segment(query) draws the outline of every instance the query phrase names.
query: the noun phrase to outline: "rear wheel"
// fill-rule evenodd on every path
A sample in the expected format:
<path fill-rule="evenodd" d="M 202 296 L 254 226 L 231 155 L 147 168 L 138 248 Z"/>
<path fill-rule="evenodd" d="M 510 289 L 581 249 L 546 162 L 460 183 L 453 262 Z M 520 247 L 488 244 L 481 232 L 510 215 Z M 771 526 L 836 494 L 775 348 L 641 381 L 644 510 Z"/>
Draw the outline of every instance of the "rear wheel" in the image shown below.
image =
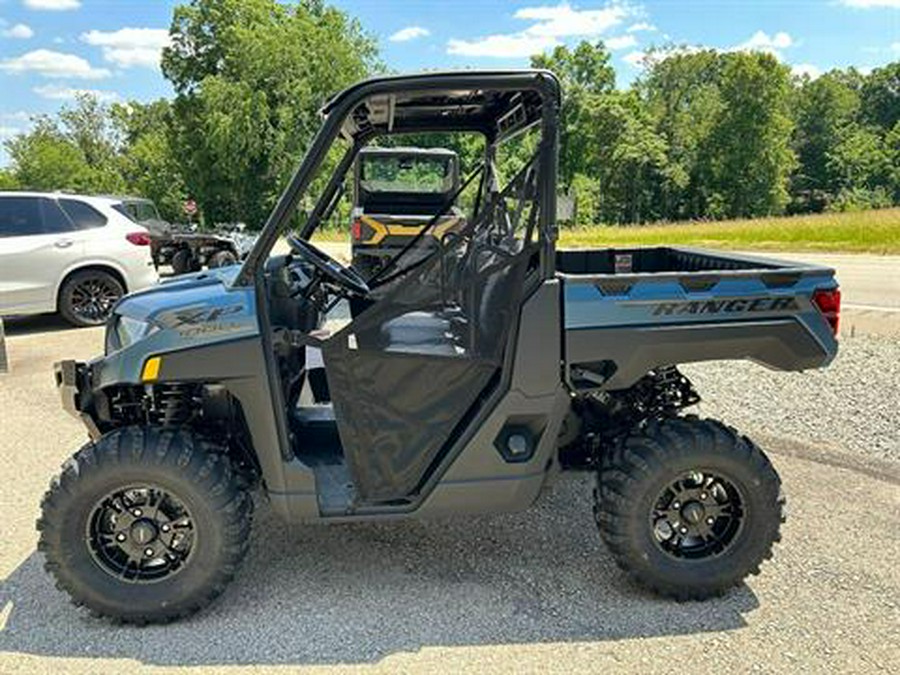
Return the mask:
<path fill-rule="evenodd" d="M 81 327 L 102 325 L 108 319 L 115 304 L 126 293 L 122 283 L 114 276 L 107 271 L 90 269 L 76 272 L 66 280 L 60 290 L 58 307 L 63 318 L 73 325 Z"/>
<path fill-rule="evenodd" d="M 131 428 L 113 432 L 76 453 L 45 495 L 38 527 L 40 533 L 39 548 L 47 558 L 45 566 L 76 605 L 84 605 L 97 615 L 137 624 L 165 622 L 189 615 L 207 605 L 225 589 L 246 551 L 251 520 L 252 503 L 220 448 L 202 441 L 187 431 Z"/>
<path fill-rule="evenodd" d="M 209 268 L 214 268 L 232 265 L 238 262 L 237 256 L 232 251 L 226 250 L 220 250 L 215 253 L 209 258 L 208 265 Z"/>
<path fill-rule="evenodd" d="M 784 501 L 780 491 L 780 479 L 766 456 L 753 442 L 716 421 L 685 418 L 652 423 L 647 429 L 628 438 L 603 461 L 595 494 L 595 517 L 601 534 L 619 566 L 640 584 L 661 594 L 681 600 L 702 599 L 719 595 L 751 574 L 757 574 L 762 561 L 772 557 L 772 545 L 778 541 Z"/>

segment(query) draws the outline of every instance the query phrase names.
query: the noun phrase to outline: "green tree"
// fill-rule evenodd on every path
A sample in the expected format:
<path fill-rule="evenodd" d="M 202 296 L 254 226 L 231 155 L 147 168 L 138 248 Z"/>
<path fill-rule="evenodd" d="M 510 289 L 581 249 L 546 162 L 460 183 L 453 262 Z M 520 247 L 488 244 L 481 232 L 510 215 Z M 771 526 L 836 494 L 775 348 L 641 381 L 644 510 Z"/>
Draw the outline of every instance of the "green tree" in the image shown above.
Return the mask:
<path fill-rule="evenodd" d="M 839 190 L 832 208 L 836 210 L 849 210 L 890 206 L 895 188 L 896 158 L 879 127 L 855 125 L 845 127 L 841 137 L 827 155 L 828 170 L 835 176 Z"/>
<path fill-rule="evenodd" d="M 123 149 L 117 160 L 119 170 L 130 192 L 154 200 L 162 217 L 167 220 L 176 221 L 183 217 L 181 206 L 187 195 L 182 174 L 171 144 L 172 110 L 169 102 L 162 99 L 148 104 L 134 102 L 124 105 L 114 105 L 111 110 L 113 122 L 122 139 Z"/>
<path fill-rule="evenodd" d="M 873 70 L 863 81 L 862 90 L 863 109 L 865 120 L 880 127 L 886 132 L 892 129 L 900 119 L 900 60 Z"/>
<path fill-rule="evenodd" d="M 93 189 L 96 176 L 87 162 L 80 148 L 63 134 L 52 120 L 46 117 L 38 119 L 33 130 L 26 134 L 21 134 L 8 141 L 6 145 L 11 158 L 16 181 L 22 188 L 35 190 L 62 190 L 85 191 Z"/>
<path fill-rule="evenodd" d="M 723 103 L 720 90 L 722 61 L 714 50 L 695 51 L 677 50 L 672 52 L 656 52 L 650 54 L 648 71 L 636 86 L 658 133 L 666 144 L 666 158 L 657 188 L 657 213 L 660 218 L 672 220 L 707 216 L 710 192 L 711 158 L 706 152 L 709 138 L 722 113 Z"/>
<path fill-rule="evenodd" d="M 576 174 L 588 175 L 590 162 L 587 146 L 590 136 L 590 129 L 584 126 L 588 121 L 591 99 L 614 91 L 615 85 L 615 72 L 610 62 L 610 55 L 602 42 L 592 43 L 583 40 L 573 49 L 563 46 L 556 47 L 552 53 L 535 55 L 531 59 L 533 67 L 546 68 L 554 72 L 560 79 L 564 95 L 560 115 L 559 143 L 560 147 L 559 174 L 561 184 L 568 187 Z"/>
<path fill-rule="evenodd" d="M 788 201 L 788 179 L 796 160 L 790 141 L 793 125 L 790 108 L 791 98 L 790 70 L 770 54 L 737 52 L 719 55 L 723 62 L 720 90 L 722 101 L 721 112 L 705 144 L 705 153 L 712 158 L 710 181 L 711 195 L 708 212 L 715 217 L 745 217 L 781 213 Z"/>
<path fill-rule="evenodd" d="M 198 200 L 209 221 L 243 220 L 253 227 L 260 227 L 320 123 L 316 112 L 331 95 L 379 68 L 376 44 L 349 15 L 317 0 L 305 0 L 289 6 L 270 0 L 194 0 L 176 8 L 170 30 L 172 46 L 163 51 L 162 68 L 177 92 L 174 108 L 174 147 L 189 194 Z"/>
<path fill-rule="evenodd" d="M 591 162 L 590 170 L 598 182 L 599 208 L 595 222 L 639 223 L 657 216 L 655 200 L 656 187 L 661 179 L 661 173 L 666 165 L 666 142 L 655 130 L 653 122 L 637 92 L 633 90 L 628 92 L 613 92 L 590 96 L 590 104 L 586 109 L 585 131 L 591 130 L 587 147 Z"/>
<path fill-rule="evenodd" d="M 20 186 L 19 182 L 13 170 L 5 168 L 0 170 L 0 190 L 14 190 L 19 188 Z"/>
<path fill-rule="evenodd" d="M 860 111 L 859 82 L 855 82 L 843 71 L 831 71 L 814 80 L 807 79 L 800 82 L 795 105 L 796 126 L 793 142 L 798 158 L 798 168 L 791 180 L 796 210 L 822 210 L 837 194 L 841 188 L 839 176 L 834 173 L 834 165 L 829 163 L 829 155 L 845 134 L 848 127 L 855 124 Z"/>

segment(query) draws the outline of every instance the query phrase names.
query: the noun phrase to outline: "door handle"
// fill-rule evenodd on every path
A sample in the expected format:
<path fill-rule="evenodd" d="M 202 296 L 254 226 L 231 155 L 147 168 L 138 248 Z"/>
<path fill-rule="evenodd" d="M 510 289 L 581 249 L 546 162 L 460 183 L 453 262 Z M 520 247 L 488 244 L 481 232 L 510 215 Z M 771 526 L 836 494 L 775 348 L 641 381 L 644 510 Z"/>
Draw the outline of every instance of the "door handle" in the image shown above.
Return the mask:
<path fill-rule="evenodd" d="M 70 247 L 73 243 L 73 241 L 68 239 L 59 239 L 54 242 L 54 246 L 57 248 L 66 248 Z"/>

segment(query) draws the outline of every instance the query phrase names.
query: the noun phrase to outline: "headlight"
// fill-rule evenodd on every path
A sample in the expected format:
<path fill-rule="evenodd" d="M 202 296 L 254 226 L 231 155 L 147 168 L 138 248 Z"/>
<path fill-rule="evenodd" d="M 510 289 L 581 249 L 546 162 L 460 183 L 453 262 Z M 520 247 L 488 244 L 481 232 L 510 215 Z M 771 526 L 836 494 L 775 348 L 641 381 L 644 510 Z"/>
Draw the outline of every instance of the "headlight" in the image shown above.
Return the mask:
<path fill-rule="evenodd" d="M 107 330 L 106 341 L 106 353 L 108 354 L 119 349 L 125 348 L 156 331 L 158 327 L 149 322 L 120 315 L 116 315 Z"/>

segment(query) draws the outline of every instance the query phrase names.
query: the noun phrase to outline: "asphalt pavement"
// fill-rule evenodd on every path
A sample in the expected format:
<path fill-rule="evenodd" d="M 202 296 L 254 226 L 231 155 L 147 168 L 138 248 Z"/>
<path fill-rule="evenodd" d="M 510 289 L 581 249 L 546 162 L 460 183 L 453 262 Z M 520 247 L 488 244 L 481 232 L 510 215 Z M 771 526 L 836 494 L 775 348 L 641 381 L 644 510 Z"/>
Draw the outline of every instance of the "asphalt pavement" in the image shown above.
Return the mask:
<path fill-rule="evenodd" d="M 544 501 L 527 512 L 501 516 L 359 525 L 286 527 L 261 502 L 258 506 L 251 551 L 235 582 L 215 605 L 189 620 L 164 627 L 116 627 L 72 607 L 41 568 L 34 528 L 40 498 L 51 476 L 85 438 L 83 428 L 60 409 L 49 364 L 60 357 L 87 359 L 101 350 L 101 330 L 70 330 L 53 318 L 33 318 L 8 324 L 11 373 L 0 376 L 0 452 L 2 547 L 0 559 L 0 673 L 211 672 L 487 672 L 895 672 L 900 658 L 900 545 L 896 530 L 900 514 L 900 469 L 898 465 L 818 446 L 801 437 L 755 434 L 783 477 L 790 514 L 774 559 L 763 566 L 762 574 L 720 599 L 698 604 L 663 601 L 632 586 L 616 568 L 596 533 L 590 510 L 590 476 L 564 478 Z"/>

